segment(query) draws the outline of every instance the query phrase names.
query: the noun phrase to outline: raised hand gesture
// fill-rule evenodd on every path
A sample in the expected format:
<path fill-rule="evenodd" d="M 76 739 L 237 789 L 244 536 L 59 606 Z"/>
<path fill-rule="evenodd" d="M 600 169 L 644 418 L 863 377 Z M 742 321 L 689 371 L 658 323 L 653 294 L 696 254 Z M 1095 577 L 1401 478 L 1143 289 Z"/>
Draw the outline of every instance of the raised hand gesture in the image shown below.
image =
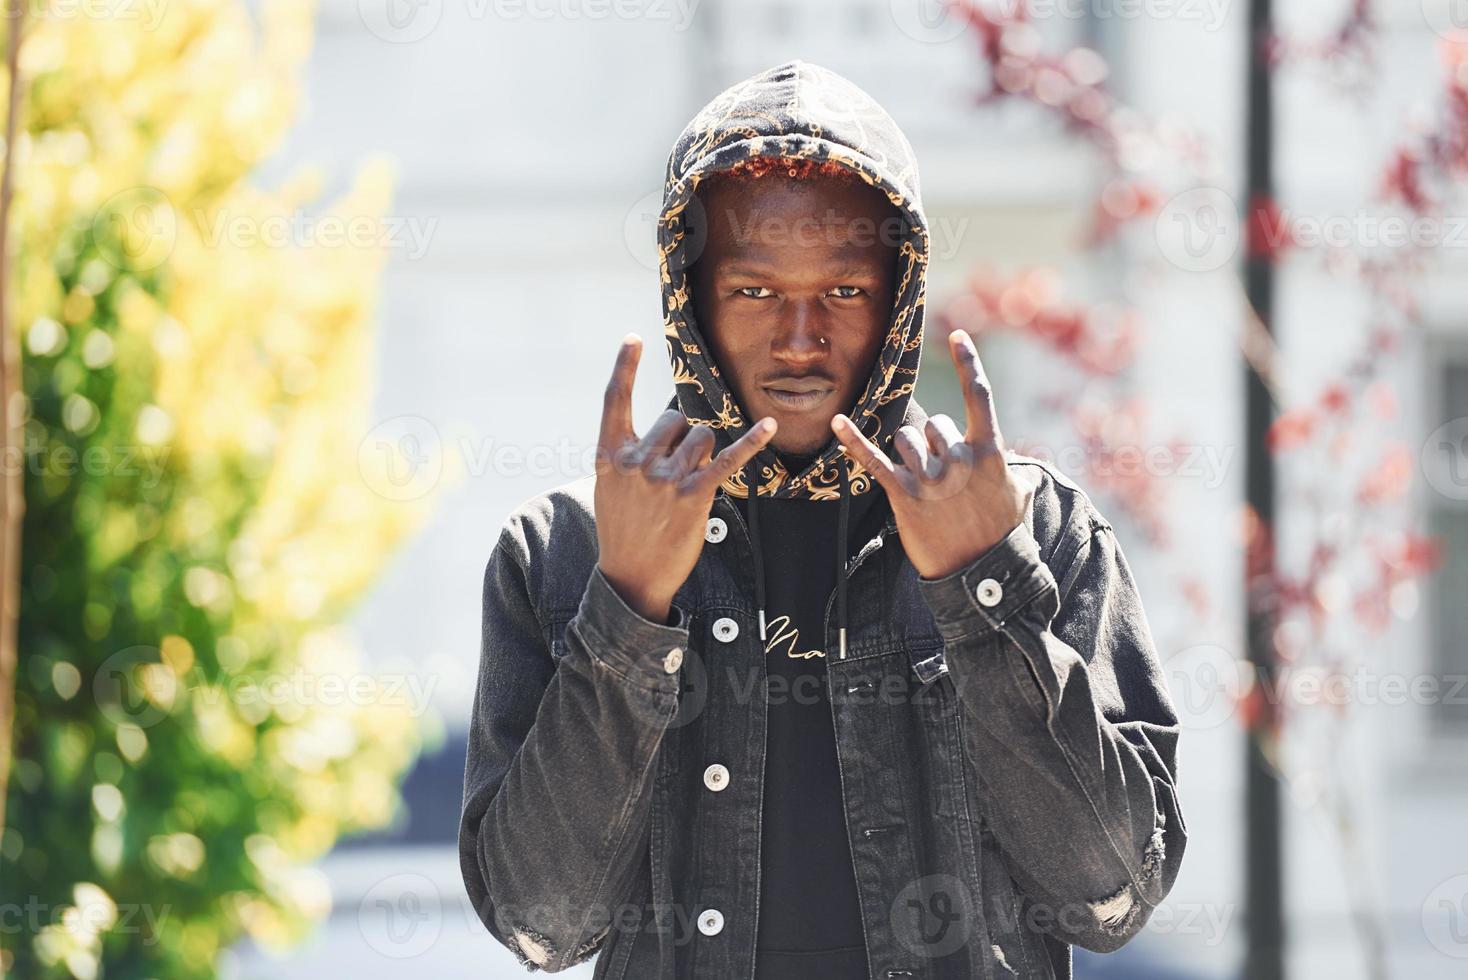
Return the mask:
<path fill-rule="evenodd" d="M 691 425 L 677 409 L 665 410 L 641 439 L 633 430 L 631 397 L 642 344 L 635 334 L 623 340 L 606 392 L 597 455 L 594 501 L 601 572 L 627 604 L 646 619 L 661 623 L 668 619 L 673 596 L 693 570 L 703 546 L 706 523 L 716 491 L 725 479 L 734 475 L 768 443 L 776 431 L 775 419 L 766 417 L 714 458 L 710 456 L 716 437 L 706 425 Z"/>
<path fill-rule="evenodd" d="M 832 429 L 848 453 L 872 474 L 888 495 L 905 550 L 919 574 L 928 579 L 941 578 L 968 565 L 1009 534 L 1024 517 L 1033 490 L 1025 488 L 1010 472 L 1004 457 L 1004 443 L 995 418 L 992 393 L 977 352 L 968 334 L 957 330 L 949 335 L 949 347 L 964 387 L 968 432 L 960 434 L 953 420 L 942 413 L 929 418 L 922 433 L 909 424 L 901 427 L 893 438 L 904 465 L 897 465 L 867 439 L 847 416 L 839 414 L 832 419 Z"/>

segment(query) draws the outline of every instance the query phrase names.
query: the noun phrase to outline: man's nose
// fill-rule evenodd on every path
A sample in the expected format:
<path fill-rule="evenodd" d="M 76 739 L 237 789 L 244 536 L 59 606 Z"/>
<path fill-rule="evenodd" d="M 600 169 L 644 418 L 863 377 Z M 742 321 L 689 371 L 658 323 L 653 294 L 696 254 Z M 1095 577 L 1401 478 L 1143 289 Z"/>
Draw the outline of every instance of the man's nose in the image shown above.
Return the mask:
<path fill-rule="evenodd" d="M 793 304 L 782 319 L 773 342 L 772 353 L 774 357 L 786 363 L 803 365 L 822 360 L 829 354 L 829 340 L 826 319 L 819 309 L 807 304 Z"/>

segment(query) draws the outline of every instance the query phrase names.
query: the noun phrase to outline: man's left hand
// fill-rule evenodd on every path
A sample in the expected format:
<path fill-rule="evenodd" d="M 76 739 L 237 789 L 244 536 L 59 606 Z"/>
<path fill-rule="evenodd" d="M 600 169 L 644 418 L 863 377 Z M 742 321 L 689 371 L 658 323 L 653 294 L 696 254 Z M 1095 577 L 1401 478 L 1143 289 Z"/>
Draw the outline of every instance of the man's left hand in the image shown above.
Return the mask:
<path fill-rule="evenodd" d="M 906 553 L 921 576 L 930 579 L 942 578 L 967 566 L 1004 538 L 1023 520 L 1033 492 L 1012 476 L 1005 460 L 1003 440 L 994 413 L 992 392 L 974 344 L 967 333 L 956 329 L 947 340 L 964 387 L 968 431 L 962 435 L 951 418 L 940 413 L 929 418 L 922 432 L 912 425 L 903 425 L 893 437 L 904 465 L 897 465 L 859 431 L 848 417 L 839 413 L 832 420 L 833 431 L 850 456 L 860 463 L 887 492 Z"/>

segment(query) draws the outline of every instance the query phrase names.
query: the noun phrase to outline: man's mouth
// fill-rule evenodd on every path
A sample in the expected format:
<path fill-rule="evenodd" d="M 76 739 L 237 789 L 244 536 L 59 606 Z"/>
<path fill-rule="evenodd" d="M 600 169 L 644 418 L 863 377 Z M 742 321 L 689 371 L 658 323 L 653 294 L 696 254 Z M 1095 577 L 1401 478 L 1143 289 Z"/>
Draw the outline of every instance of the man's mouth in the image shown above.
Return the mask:
<path fill-rule="evenodd" d="M 786 379 L 767 384 L 762 387 L 767 396 L 778 405 L 794 411 L 806 411 L 814 408 L 824 402 L 835 392 L 835 388 L 830 382 L 819 379 Z"/>

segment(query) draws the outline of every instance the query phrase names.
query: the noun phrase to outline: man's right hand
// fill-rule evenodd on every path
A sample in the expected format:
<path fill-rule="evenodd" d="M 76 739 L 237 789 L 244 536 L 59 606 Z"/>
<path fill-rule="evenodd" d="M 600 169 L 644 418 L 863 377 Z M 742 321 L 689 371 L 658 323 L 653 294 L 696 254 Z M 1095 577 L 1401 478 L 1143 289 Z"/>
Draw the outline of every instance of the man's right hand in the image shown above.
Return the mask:
<path fill-rule="evenodd" d="M 745 466 L 775 434 L 776 420 L 766 417 L 715 458 L 710 458 L 716 437 L 707 425 L 691 425 L 678 410 L 667 409 L 640 440 L 633 429 L 631 400 L 633 384 L 642 346 L 636 334 L 623 340 L 606 392 L 597 454 L 594 504 L 599 550 L 599 567 L 608 581 L 630 607 L 648 620 L 663 624 L 669 617 L 673 596 L 693 570 L 703 546 L 707 520 L 718 486 Z"/>

